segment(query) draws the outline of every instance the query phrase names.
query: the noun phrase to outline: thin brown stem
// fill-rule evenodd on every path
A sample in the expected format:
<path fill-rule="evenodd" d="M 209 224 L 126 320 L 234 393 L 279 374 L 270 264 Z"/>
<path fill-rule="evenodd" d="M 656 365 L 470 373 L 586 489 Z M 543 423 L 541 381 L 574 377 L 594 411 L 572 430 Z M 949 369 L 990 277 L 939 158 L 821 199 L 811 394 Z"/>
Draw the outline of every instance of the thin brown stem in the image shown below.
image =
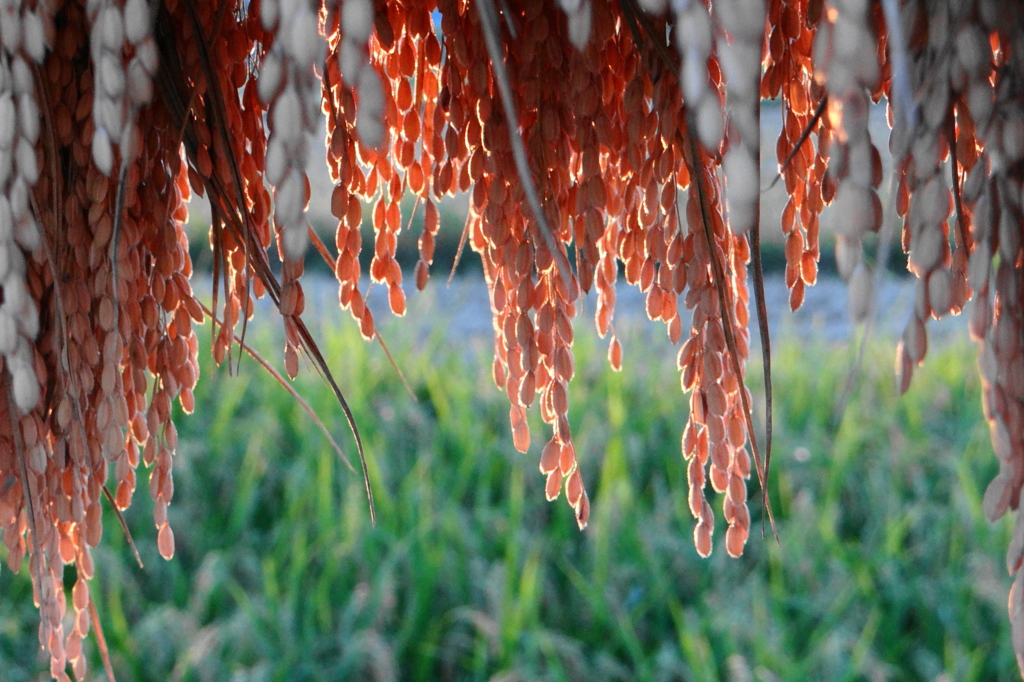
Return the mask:
<path fill-rule="evenodd" d="M 702 183 L 703 171 L 698 162 L 700 158 L 695 139 L 692 135 L 687 135 L 691 154 L 690 164 L 691 174 L 699 200 L 703 231 L 706 240 L 721 311 L 721 322 L 733 372 L 739 385 L 739 392 L 752 451 L 761 488 L 763 506 L 768 517 L 773 534 L 778 542 L 778 537 L 767 489 L 766 469 L 763 465 L 753 424 L 751 407 L 747 395 L 735 339 L 733 324 L 734 313 L 725 280 L 727 264 L 719 263 L 712 227 L 707 195 Z"/>
<path fill-rule="evenodd" d="M 106 498 L 110 503 L 126 537 L 127 541 L 132 552 L 140 569 L 144 568 L 143 562 L 121 511 L 118 507 L 114 498 L 105 483 L 102 487 L 102 489 Z"/>
<path fill-rule="evenodd" d="M 947 136 L 950 153 L 950 162 L 953 200 L 960 244 L 965 256 L 970 255 L 968 230 L 962 204 L 962 195 L 960 177 L 958 169 L 958 159 L 956 141 L 956 124 L 951 104 L 948 120 Z"/>
<path fill-rule="evenodd" d="M 235 335 L 235 341 L 239 343 L 240 347 L 244 350 L 290 394 L 309 415 L 327 439 L 338 456 L 352 472 L 356 473 L 355 469 L 322 421 L 313 409 L 279 372 L 257 352 Z M 200 302 L 203 312 L 215 320 L 216 316 Z"/>
<path fill-rule="evenodd" d="M 109 651 L 103 630 L 101 622 L 98 615 L 94 600 L 90 596 L 89 603 L 89 610 L 96 637 L 97 644 L 104 667 L 105 671 L 110 682 L 116 682 L 111 662 Z"/>
<path fill-rule="evenodd" d="M 448 280 L 448 286 L 450 286 L 455 274 L 457 268 L 460 262 L 469 234 L 471 215 L 467 215 L 467 216 L 456 253 Z"/>
<path fill-rule="evenodd" d="M 807 141 L 820 120 L 826 108 L 828 99 L 827 95 L 823 95 L 816 107 L 813 115 L 804 128 L 800 136 L 789 153 L 784 161 L 780 166 L 778 173 L 769 186 L 769 187 L 762 191 L 769 191 L 783 178 L 793 159 L 800 150 L 805 142 Z"/>
<path fill-rule="evenodd" d="M 770 481 L 770 461 L 773 438 L 773 416 L 772 401 L 773 397 L 771 367 L 771 355 L 770 332 L 765 297 L 763 270 L 760 241 L 760 196 L 755 196 L 753 221 L 750 228 L 751 240 L 752 270 L 754 285 L 755 304 L 759 331 L 765 387 L 765 424 L 766 434 L 764 479 Z M 760 139 L 746 145 L 753 151 L 755 167 L 757 171 L 758 186 L 760 182 Z M 764 500 L 767 501 L 767 490 L 763 487 Z M 762 537 L 764 537 L 764 519 L 762 515 Z M 757 99 L 757 110 L 760 114 L 760 100 Z"/>

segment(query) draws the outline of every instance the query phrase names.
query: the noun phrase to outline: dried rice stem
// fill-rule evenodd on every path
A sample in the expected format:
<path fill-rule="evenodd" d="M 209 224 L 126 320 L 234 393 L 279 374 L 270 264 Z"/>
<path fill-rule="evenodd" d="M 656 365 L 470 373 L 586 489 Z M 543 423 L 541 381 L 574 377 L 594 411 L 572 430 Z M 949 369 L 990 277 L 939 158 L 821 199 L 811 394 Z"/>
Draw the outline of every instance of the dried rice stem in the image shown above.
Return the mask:
<path fill-rule="evenodd" d="M 802 131 L 800 136 L 794 144 L 792 149 L 779 167 L 778 173 L 768 187 L 761 192 L 768 192 L 775 187 L 779 180 L 783 179 L 786 172 L 789 168 L 794 158 L 808 139 L 820 121 L 827 107 L 828 101 L 828 96 L 826 92 L 819 101 L 812 116 Z"/>
<path fill-rule="evenodd" d="M 103 492 L 107 500 L 109 501 L 128 542 L 130 548 L 140 569 L 145 569 L 137 548 L 123 515 L 105 483 L 102 487 Z"/>
<path fill-rule="evenodd" d="M 772 532 L 778 543 L 779 539 L 775 526 L 774 517 L 769 500 L 765 467 L 762 462 L 752 419 L 752 412 L 743 382 L 743 376 L 735 340 L 733 311 L 725 283 L 725 265 L 719 262 L 715 252 L 715 245 L 706 202 L 706 193 L 699 172 L 694 180 L 698 194 L 704 234 L 707 241 L 720 308 L 722 312 L 722 324 L 733 372 L 740 386 L 739 391 L 751 446 L 762 494 L 762 503 L 767 514 Z M 691 167 L 696 168 L 699 160 L 696 138 L 691 135 L 688 138 Z"/>
<path fill-rule="evenodd" d="M 116 682 L 116 680 L 111 663 L 109 651 L 106 641 L 101 622 L 98 615 L 94 600 L 90 597 L 88 607 L 92 622 L 93 628 L 95 629 L 97 644 L 109 682 Z"/>
<path fill-rule="evenodd" d="M 309 415 L 317 426 L 325 436 L 341 460 L 349 469 L 352 473 L 356 473 L 355 469 L 322 421 L 313 409 L 281 374 L 255 350 L 236 335 L 235 340 L 239 345 L 243 349 L 289 393 Z M 217 319 L 216 315 L 210 310 L 201 304 L 205 314 L 213 320 Z"/>

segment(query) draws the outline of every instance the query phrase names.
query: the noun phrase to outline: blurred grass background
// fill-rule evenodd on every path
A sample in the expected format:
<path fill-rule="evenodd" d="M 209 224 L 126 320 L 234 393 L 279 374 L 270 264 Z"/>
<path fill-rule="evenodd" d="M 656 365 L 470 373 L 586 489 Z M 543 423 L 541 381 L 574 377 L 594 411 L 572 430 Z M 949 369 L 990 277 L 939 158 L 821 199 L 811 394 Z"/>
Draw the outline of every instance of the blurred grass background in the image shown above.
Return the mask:
<path fill-rule="evenodd" d="M 855 351 L 795 338 L 775 339 L 776 436 L 770 487 L 782 545 L 760 537 L 760 491 L 749 485 L 754 528 L 742 559 L 729 559 L 719 541 L 709 561 L 695 555 L 679 441 L 686 410 L 671 349 L 653 350 L 644 332 L 624 330 L 625 372 L 612 373 L 589 324 L 579 324 L 570 416 L 593 509 L 591 525 L 580 533 L 564 500 L 546 504 L 537 462 L 546 435 L 532 409 L 533 446 L 526 456 L 512 448 L 506 398 L 490 381 L 490 343 L 454 344 L 441 328 L 425 340 L 381 323 L 418 400 L 412 400 L 377 346 L 365 344 L 339 313 L 311 323 L 363 430 L 377 503 L 378 527 L 371 527 L 360 476 L 346 470 L 303 410 L 248 357 L 236 376 L 212 366 L 204 349 L 195 415 L 178 417 L 180 440 L 171 513 L 178 554 L 167 563 L 158 556 L 144 471 L 127 519 L 146 567 L 139 569 L 109 508 L 92 587 L 119 680 L 726 680 L 737 682 L 797 680 L 1019 680 L 1009 641 L 1004 554 L 1012 526 L 1009 518 L 990 526 L 981 514 L 981 493 L 998 468 L 981 414 L 974 347 L 961 338 L 932 349 L 906 397 L 895 395 L 891 342 L 870 343 L 856 389 L 842 418 L 832 413 Z M 26 566 L 19 575 L 0 570 L 0 681 L 47 680 Z M 296 383 L 355 463 L 355 447 L 330 393 L 308 367 Z M 266 321 L 248 338 L 278 366 L 279 339 Z M 92 677 L 103 675 L 93 636 L 87 643 Z M 763 383 L 759 363 L 750 363 L 750 383 L 756 397 Z M 722 540 L 721 498 L 713 500 Z"/>

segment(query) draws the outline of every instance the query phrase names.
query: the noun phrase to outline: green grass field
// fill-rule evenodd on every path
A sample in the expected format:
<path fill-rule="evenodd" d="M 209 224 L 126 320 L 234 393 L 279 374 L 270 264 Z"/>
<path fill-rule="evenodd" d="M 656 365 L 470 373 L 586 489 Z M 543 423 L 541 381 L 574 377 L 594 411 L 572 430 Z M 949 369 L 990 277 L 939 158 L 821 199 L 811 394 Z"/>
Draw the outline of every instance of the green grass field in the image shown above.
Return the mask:
<path fill-rule="evenodd" d="M 845 416 L 832 414 L 853 356 L 852 349 L 776 340 L 776 436 L 770 489 L 782 545 L 753 531 L 743 559 L 727 558 L 720 528 L 713 557 L 704 561 L 694 553 L 679 440 L 686 413 L 671 348 L 626 337 L 625 373 L 612 374 L 591 331 L 579 332 L 570 417 L 594 511 L 589 529 L 580 533 L 564 500 L 547 504 L 537 463 L 545 436 L 534 407 L 533 448 L 524 456 L 512 448 L 506 398 L 490 381 L 490 344 L 460 345 L 439 332 L 418 346 L 388 323 L 383 327 L 418 400 L 407 394 L 377 346 L 364 344 L 349 323 L 326 324 L 315 330 L 363 429 L 377 504 L 378 527 L 371 527 L 360 476 L 347 471 L 303 410 L 247 357 L 238 376 L 212 369 L 205 349 L 195 415 L 180 418 L 172 518 L 178 553 L 170 563 L 159 559 L 144 472 L 127 518 L 146 568 L 135 566 L 122 533 L 109 509 L 93 589 L 119 680 L 765 680 L 1019 680 L 1009 641 L 1004 555 L 1013 522 L 987 523 L 981 511 L 982 492 L 997 468 L 981 413 L 974 347 L 964 340 L 933 349 L 906 397 L 896 397 L 891 346 L 871 344 Z M 4 568 L 0 575 L 0 681 L 49 679 L 35 639 L 38 622 L 26 569 L 15 576 Z M 308 368 L 296 383 L 354 461 L 356 448 L 328 391 Z M 251 333 L 266 356 L 281 364 L 272 335 Z M 760 529 L 760 494 L 751 482 L 753 526 Z M 95 641 L 89 638 L 91 676 L 102 675 Z M 750 365 L 751 389 L 760 393 L 761 367 Z"/>

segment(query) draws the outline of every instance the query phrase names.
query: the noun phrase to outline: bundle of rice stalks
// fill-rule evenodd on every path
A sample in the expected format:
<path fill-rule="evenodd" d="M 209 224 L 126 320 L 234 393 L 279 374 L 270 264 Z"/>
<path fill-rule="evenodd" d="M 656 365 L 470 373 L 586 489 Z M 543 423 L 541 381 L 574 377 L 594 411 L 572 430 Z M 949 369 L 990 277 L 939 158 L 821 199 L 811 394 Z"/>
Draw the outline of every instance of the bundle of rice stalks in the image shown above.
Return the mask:
<path fill-rule="evenodd" d="M 1016 579 L 1009 604 L 1016 650 L 1024 656 L 1024 525 L 1017 511 L 1024 479 L 1024 316 L 1020 313 L 1024 148 L 1024 18 L 1013 0 L 734 0 L 702 1 L 482 0 L 209 0 L 0 0 L 0 378 L 0 517 L 10 568 L 17 570 L 27 552 L 53 677 L 85 676 L 82 641 L 94 623 L 89 586 L 104 497 L 120 511 L 131 505 L 140 459 L 147 465 L 160 553 L 170 559 L 175 539 L 167 520 L 176 436 L 170 403 L 192 410 L 199 342 L 192 327 L 207 317 L 190 288 L 191 267 L 183 225 L 191 192 L 208 197 L 212 212 L 214 357 L 224 362 L 254 311 L 254 299 L 268 294 L 285 318 L 285 371 L 294 378 L 300 353 L 307 354 L 346 404 L 304 323 L 301 277 L 309 240 L 338 276 L 340 302 L 371 340 L 377 331 L 360 286 L 361 206 L 370 203 L 375 237 L 369 279 L 387 286 L 392 313 L 402 315 L 407 304 L 395 252 L 403 221 L 399 201 L 409 193 L 426 214 L 414 282 L 424 288 L 434 253 L 438 200 L 461 190 L 471 197 L 463 240 L 481 255 L 494 316 L 494 382 L 508 393 L 513 443 L 525 453 L 531 440 L 525 412 L 536 400 L 549 431 L 539 459 L 548 500 L 564 494 L 582 528 L 591 512 L 567 417 L 574 321 L 581 293 L 597 289 L 595 322 L 617 370 L 623 357 L 613 321 L 620 262 L 626 282 L 645 291 L 647 316 L 666 324 L 691 407 L 682 438 L 698 552 L 711 553 L 714 513 L 705 488 L 721 493 L 728 554 L 741 555 L 751 527 L 746 484 L 754 468 L 764 491 L 771 445 L 770 355 L 759 260 L 759 99 L 782 97 L 785 120 L 776 150 L 789 201 L 781 217 L 793 310 L 817 277 L 821 210 L 835 203 L 838 268 L 850 284 L 851 315 L 858 322 L 870 315 L 874 274 L 862 258 L 864 236 L 882 228 L 881 159 L 866 127 L 869 104 L 888 97 L 903 243 L 919 281 L 917 305 L 896 356 L 902 389 L 926 354 L 926 320 L 961 310 L 974 297 L 969 329 L 979 342 L 987 417 L 1001 468 L 984 499 L 992 520 L 1013 509 L 1018 519 L 1007 562 Z M 332 214 L 338 219 L 334 248 L 319 241 L 306 222 L 308 152 L 320 116 L 326 116 Z M 761 456 L 744 378 L 749 339 L 750 259 L 767 379 L 767 447 Z M 69 562 L 78 568 L 70 620 L 61 575 Z M 273 244 L 283 263 L 278 279 L 267 255 Z M 680 304 L 694 312 L 688 330 L 682 327 Z"/>

